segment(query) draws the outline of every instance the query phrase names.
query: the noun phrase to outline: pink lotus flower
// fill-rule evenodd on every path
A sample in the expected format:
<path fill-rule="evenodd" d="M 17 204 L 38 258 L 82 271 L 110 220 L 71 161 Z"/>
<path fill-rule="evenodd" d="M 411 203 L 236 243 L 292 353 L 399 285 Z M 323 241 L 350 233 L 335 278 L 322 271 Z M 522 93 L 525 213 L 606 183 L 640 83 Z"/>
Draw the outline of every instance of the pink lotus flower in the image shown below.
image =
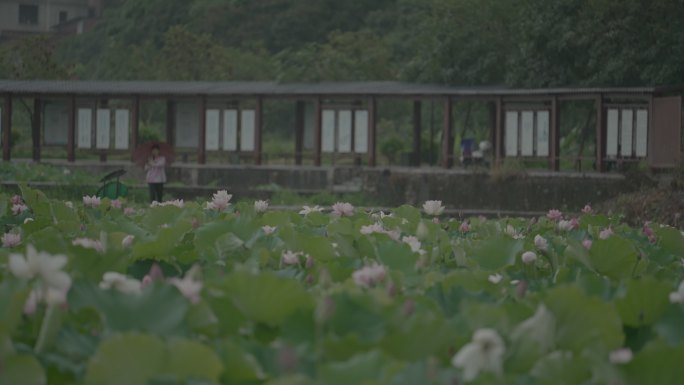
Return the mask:
<path fill-rule="evenodd" d="M 546 215 L 547 218 L 554 221 L 558 221 L 558 220 L 562 219 L 562 212 L 558 210 L 554 209 L 551 209 Z"/>
<path fill-rule="evenodd" d="M 40 303 L 44 303 L 49 306 L 61 306 L 67 304 L 67 295 L 69 288 L 63 289 L 57 289 L 49 287 L 40 289 L 34 288 L 30 293 L 23 307 L 23 312 L 27 315 L 35 314 L 37 308 Z"/>
<path fill-rule="evenodd" d="M 277 228 L 278 227 L 267 226 L 269 225 L 264 225 L 263 227 L 262 225 L 262 230 L 266 235 L 270 235 L 270 234 L 274 233 Z"/>
<path fill-rule="evenodd" d="M 363 268 L 356 271 L 352 274 L 352 278 L 357 285 L 361 287 L 368 288 L 377 284 L 385 279 L 386 273 L 385 267 L 376 263 L 372 265 L 363 267 Z"/>
<path fill-rule="evenodd" d="M 72 241 L 72 244 L 76 246 L 80 246 L 84 248 L 96 250 L 99 253 L 104 253 L 104 248 L 102 244 L 99 240 L 95 240 L 88 238 L 77 238 Z"/>
<path fill-rule="evenodd" d="M 588 204 L 583 207 L 581 211 L 585 214 L 591 214 L 593 211 L 592 207 Z"/>
<path fill-rule="evenodd" d="M 612 228 L 609 227 L 599 232 L 599 237 L 601 240 L 605 240 L 611 237 L 614 233 L 612 229 Z"/>
<path fill-rule="evenodd" d="M 582 241 L 583 248 L 584 246 L 587 250 L 591 249 L 592 245 L 592 240 L 586 239 Z"/>
<path fill-rule="evenodd" d="M 28 210 L 28 206 L 27 206 L 23 204 L 13 204 L 11 210 L 13 214 L 14 215 L 18 215 L 22 213 L 27 210 Z"/>
<path fill-rule="evenodd" d="M 657 239 L 655 234 L 653 230 L 650 226 L 650 222 L 647 222 L 643 225 L 642 230 L 643 234 L 646 235 L 650 243 L 656 243 Z"/>
<path fill-rule="evenodd" d="M 332 206 L 333 214 L 339 216 L 352 216 L 354 212 L 354 207 L 350 203 L 342 202 L 337 202 Z"/>
<path fill-rule="evenodd" d="M 264 212 L 267 210 L 269 205 L 267 201 L 262 200 L 258 200 L 254 202 L 254 206 L 255 212 L 259 213 Z"/>
<path fill-rule="evenodd" d="M 99 197 L 93 196 L 83 196 L 82 201 L 83 199 L 83 205 L 87 207 L 91 207 L 96 208 L 100 206 L 101 204 L 101 200 Z"/>
<path fill-rule="evenodd" d="M 118 209 L 121 209 L 122 207 L 122 202 L 118 199 L 116 199 L 111 201 L 111 207 Z"/>
<path fill-rule="evenodd" d="M 14 195 L 11 199 L 11 203 L 14 205 L 18 204 L 22 204 L 23 202 L 23 201 L 22 197 L 18 195 Z"/>
<path fill-rule="evenodd" d="M 191 303 L 195 304 L 200 301 L 200 294 L 203 287 L 203 282 L 196 278 L 199 274 L 199 265 L 194 265 L 191 269 L 186 272 L 183 279 L 175 278 L 170 278 L 168 281 L 178 289 Z"/>
<path fill-rule="evenodd" d="M 459 231 L 463 233 L 471 232 L 470 231 L 471 229 L 469 223 L 466 221 L 464 221 L 459 227 Z"/>
<path fill-rule="evenodd" d="M 134 208 L 130 207 L 126 207 L 123 211 L 123 214 L 127 216 L 130 216 L 135 215 L 136 211 Z"/>
<path fill-rule="evenodd" d="M 164 276 L 163 272 L 158 264 L 154 263 L 151 267 L 148 273 L 143 277 L 142 284 L 142 288 L 144 288 L 156 281 L 164 281 Z"/>
<path fill-rule="evenodd" d="M 21 240 L 21 236 L 20 234 L 10 233 L 4 233 L 1 239 L 2 245 L 2 247 L 9 248 L 11 248 L 16 246 L 20 244 Z"/>
<path fill-rule="evenodd" d="M 230 201 L 232 197 L 232 194 L 228 194 L 226 190 L 220 190 L 213 194 L 212 201 L 207 203 L 207 208 L 212 209 L 219 211 L 223 210 L 230 205 Z"/>
<path fill-rule="evenodd" d="M 281 260 L 284 265 L 296 265 L 300 263 L 300 261 L 299 257 L 303 255 L 303 253 L 301 252 L 295 252 L 288 250 L 283 252 L 281 256 Z"/>

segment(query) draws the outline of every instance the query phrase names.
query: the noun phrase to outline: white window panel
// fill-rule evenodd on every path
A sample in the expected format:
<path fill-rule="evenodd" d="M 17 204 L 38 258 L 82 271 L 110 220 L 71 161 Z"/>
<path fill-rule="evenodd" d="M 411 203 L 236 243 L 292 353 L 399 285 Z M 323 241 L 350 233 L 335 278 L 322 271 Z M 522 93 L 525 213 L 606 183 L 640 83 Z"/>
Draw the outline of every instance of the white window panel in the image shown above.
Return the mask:
<path fill-rule="evenodd" d="M 44 143 L 50 145 L 68 145 L 68 132 L 69 116 L 68 105 L 65 103 L 56 103 L 46 103 L 44 110 Z"/>
<path fill-rule="evenodd" d="M 321 148 L 322 152 L 335 152 L 335 115 L 336 115 L 334 110 L 322 110 L 322 129 Z"/>
<path fill-rule="evenodd" d="M 606 152 L 607 157 L 613 157 L 617 156 L 618 152 L 618 125 L 619 111 L 616 109 L 608 109 L 607 113 Z"/>
<path fill-rule="evenodd" d="M 92 120 L 93 114 L 91 109 L 87 108 L 79 108 L 77 114 L 78 119 L 77 122 L 77 128 L 78 134 L 77 147 L 84 149 L 90 149 L 92 146 Z"/>
<path fill-rule="evenodd" d="M 532 156 L 534 153 L 534 111 L 523 111 L 521 114 L 521 138 L 520 142 L 521 151 L 521 155 L 526 156 Z"/>
<path fill-rule="evenodd" d="M 220 120 L 220 111 L 217 109 L 208 109 L 205 113 L 205 149 L 210 151 L 214 151 L 219 150 L 219 142 Z"/>
<path fill-rule="evenodd" d="M 505 156 L 517 156 L 518 152 L 518 111 L 506 111 L 505 128 Z"/>
<path fill-rule="evenodd" d="M 97 124 L 96 129 L 96 149 L 108 149 L 110 145 L 111 114 L 109 109 L 97 109 L 96 120 Z"/>
<path fill-rule="evenodd" d="M 357 153 L 368 153 L 368 132 L 369 116 L 367 110 L 355 110 L 355 120 L 354 151 Z"/>
<path fill-rule="evenodd" d="M 178 102 L 175 107 L 176 111 L 175 118 L 175 147 L 194 148 L 198 147 L 199 139 L 199 106 L 197 103 L 187 102 Z"/>
<path fill-rule="evenodd" d="M 647 157 L 648 130 L 648 111 L 644 109 L 638 109 L 636 116 L 636 157 Z"/>
<path fill-rule="evenodd" d="M 549 155 L 549 111 L 537 111 L 537 146 L 536 155 L 540 157 L 545 157 Z"/>
<path fill-rule="evenodd" d="M 253 151 L 255 148 L 255 110 L 241 110 L 241 124 L 240 147 L 241 151 Z"/>
<path fill-rule="evenodd" d="M 236 151 L 237 149 L 238 118 L 237 110 L 224 110 L 223 138 L 223 150 L 230 151 Z"/>
<path fill-rule="evenodd" d="M 338 113 L 338 152 L 347 153 L 352 151 L 352 112 L 349 110 L 340 110 Z"/>
<path fill-rule="evenodd" d="M 630 157 L 633 153 L 633 110 L 629 109 L 623 109 L 621 119 L 621 126 L 620 155 L 626 157 Z"/>
<path fill-rule="evenodd" d="M 130 115 L 128 109 L 117 109 L 115 112 L 115 149 L 122 150 L 128 149 L 129 145 L 129 133 Z"/>

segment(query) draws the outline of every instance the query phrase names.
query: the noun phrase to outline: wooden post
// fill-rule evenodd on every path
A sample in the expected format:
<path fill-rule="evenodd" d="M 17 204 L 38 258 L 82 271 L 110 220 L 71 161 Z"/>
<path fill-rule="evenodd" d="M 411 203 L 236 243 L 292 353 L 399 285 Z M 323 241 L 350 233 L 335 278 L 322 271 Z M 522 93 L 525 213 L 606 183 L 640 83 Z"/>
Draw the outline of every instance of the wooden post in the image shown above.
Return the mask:
<path fill-rule="evenodd" d="M 198 145 L 197 164 L 206 164 L 206 108 L 207 102 L 206 97 L 202 96 L 200 99 L 199 108 Z"/>
<path fill-rule="evenodd" d="M 1 123 L 2 129 L 2 142 L 3 146 L 2 151 L 2 159 L 5 161 L 9 161 L 11 158 L 11 144 L 12 114 L 12 100 L 11 95 L 6 95 L 4 99 L 4 103 L 2 111 L 2 119 Z"/>
<path fill-rule="evenodd" d="M 320 97 L 316 97 L 315 103 L 314 134 L 314 166 L 321 166 L 321 161 L 322 129 L 322 101 Z"/>
<path fill-rule="evenodd" d="M 371 97 L 368 102 L 368 148 L 369 154 L 368 163 L 370 167 L 375 167 L 377 162 L 376 154 L 377 140 L 376 122 L 377 108 L 377 101 L 375 97 Z"/>
<path fill-rule="evenodd" d="M 76 100 L 76 96 L 72 96 L 69 98 L 68 117 L 67 140 L 67 158 L 68 162 L 75 162 L 75 156 L 76 124 L 77 119 Z"/>
<path fill-rule="evenodd" d="M 550 126 L 551 130 L 550 135 L 550 150 L 549 169 L 553 171 L 558 171 L 560 162 L 560 136 L 559 117 L 558 98 L 554 95 L 551 99 L 551 119 Z"/>
<path fill-rule="evenodd" d="M 34 102 L 33 116 L 32 137 L 32 157 L 34 162 L 39 162 L 41 158 L 41 142 L 42 110 L 43 104 L 41 99 L 35 97 Z"/>
<path fill-rule="evenodd" d="M 495 140 L 494 144 L 495 162 L 496 166 L 501 166 L 502 161 L 504 152 L 504 139 L 503 116 L 503 101 L 502 97 L 498 97 L 495 102 L 495 117 L 494 121 L 495 127 Z"/>
<path fill-rule="evenodd" d="M 167 100 L 166 113 L 166 142 L 174 147 L 175 141 L 174 135 L 176 122 L 175 115 L 175 103 L 171 100 Z"/>
<path fill-rule="evenodd" d="M 295 165 L 302 165 L 303 144 L 304 140 L 305 122 L 305 101 L 297 100 L 295 106 Z"/>
<path fill-rule="evenodd" d="M 445 168 L 450 168 L 453 164 L 453 148 L 452 125 L 452 102 L 451 97 L 447 96 L 444 103 L 443 131 L 442 140 L 442 166 Z"/>
<path fill-rule="evenodd" d="M 421 161 L 421 133 L 422 113 L 421 115 L 422 102 L 419 100 L 415 100 L 413 106 L 413 148 L 412 153 L 413 157 L 411 165 L 415 167 L 420 167 Z"/>
<path fill-rule="evenodd" d="M 255 117 L 255 142 L 254 161 L 255 165 L 262 165 L 262 154 L 263 120 L 263 99 L 260 95 L 256 100 Z"/>
<path fill-rule="evenodd" d="M 596 110 L 596 152 L 595 167 L 596 171 L 601 172 L 605 172 L 604 161 L 605 156 L 604 133 L 604 118 L 603 97 L 600 93 L 596 98 L 595 102 Z"/>
<path fill-rule="evenodd" d="M 130 141 L 131 147 L 131 156 L 134 152 L 138 146 L 139 126 L 140 104 L 140 96 L 134 96 L 132 101 L 131 116 L 131 137 Z"/>

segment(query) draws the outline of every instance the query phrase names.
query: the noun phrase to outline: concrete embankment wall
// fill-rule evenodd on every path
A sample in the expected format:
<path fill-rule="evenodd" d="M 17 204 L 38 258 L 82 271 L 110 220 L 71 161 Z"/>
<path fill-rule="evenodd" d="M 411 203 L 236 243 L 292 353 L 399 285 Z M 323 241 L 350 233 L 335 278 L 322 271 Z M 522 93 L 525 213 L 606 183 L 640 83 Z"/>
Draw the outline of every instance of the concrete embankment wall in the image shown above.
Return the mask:
<path fill-rule="evenodd" d="M 407 203 L 418 204 L 429 199 L 441 199 L 449 208 L 462 209 L 526 211 L 545 211 L 552 207 L 577 210 L 588 202 L 595 203 L 608 199 L 622 192 L 632 191 L 639 187 L 624 176 L 616 174 L 532 172 L 513 174 L 501 174 L 463 170 L 446 170 L 435 168 L 392 168 L 281 166 L 247 166 L 174 164 L 167 170 L 169 181 L 167 191 L 177 197 L 191 199 L 197 196 L 208 197 L 217 189 L 227 189 L 238 197 L 244 196 L 267 198 L 274 191 L 280 188 L 306 194 L 321 192 L 361 192 L 374 195 L 384 206 L 395 206 Z M 126 179 L 138 181 L 144 187 L 144 172 L 130 163 L 77 162 L 72 164 L 59 162 L 60 166 L 77 169 L 101 176 L 111 171 L 122 168 L 127 169 Z"/>

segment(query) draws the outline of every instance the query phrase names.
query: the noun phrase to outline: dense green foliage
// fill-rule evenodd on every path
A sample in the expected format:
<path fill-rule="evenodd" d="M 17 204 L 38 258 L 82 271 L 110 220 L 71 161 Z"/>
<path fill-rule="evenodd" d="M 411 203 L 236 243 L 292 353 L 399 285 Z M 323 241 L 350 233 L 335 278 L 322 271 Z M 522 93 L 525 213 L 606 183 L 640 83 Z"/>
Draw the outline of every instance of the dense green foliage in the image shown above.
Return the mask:
<path fill-rule="evenodd" d="M 636 0 L 362 0 L 348 1 L 326 0 L 262 0 L 256 1 L 178 0 L 108 1 L 102 21 L 93 32 L 59 41 L 54 46 L 39 39 L 22 41 L 14 47 L 5 47 L 0 63 L 1 77 L 43 78 L 72 76 L 84 79 L 201 79 L 242 80 L 265 79 L 298 80 L 345 80 L 396 79 L 467 85 L 505 84 L 523 86 L 675 84 L 684 82 L 684 9 L 678 0 L 647 2 Z"/>
<path fill-rule="evenodd" d="M 397 208 L 390 213 L 367 213 L 344 204 L 332 207 L 336 214 L 309 209 L 309 214 L 280 212 L 249 203 L 227 204 L 230 197 L 219 192 L 211 202 L 179 202 L 141 209 L 124 202 L 84 200 L 84 205 L 49 199 L 39 191 L 23 188 L 23 203 L 0 194 L 0 220 L 6 231 L 0 253 L 0 362 L 0 384 L 146 385 L 157 384 L 331 385 L 364 384 L 572 384 L 671 385 L 682 379 L 684 304 L 684 234 L 675 228 L 651 224 L 637 230 L 608 217 L 585 212 L 574 220 L 562 221 L 558 211 L 536 220 L 471 218 L 468 222 L 438 220 L 440 207 L 426 202 L 424 213 L 410 205 Z"/>

